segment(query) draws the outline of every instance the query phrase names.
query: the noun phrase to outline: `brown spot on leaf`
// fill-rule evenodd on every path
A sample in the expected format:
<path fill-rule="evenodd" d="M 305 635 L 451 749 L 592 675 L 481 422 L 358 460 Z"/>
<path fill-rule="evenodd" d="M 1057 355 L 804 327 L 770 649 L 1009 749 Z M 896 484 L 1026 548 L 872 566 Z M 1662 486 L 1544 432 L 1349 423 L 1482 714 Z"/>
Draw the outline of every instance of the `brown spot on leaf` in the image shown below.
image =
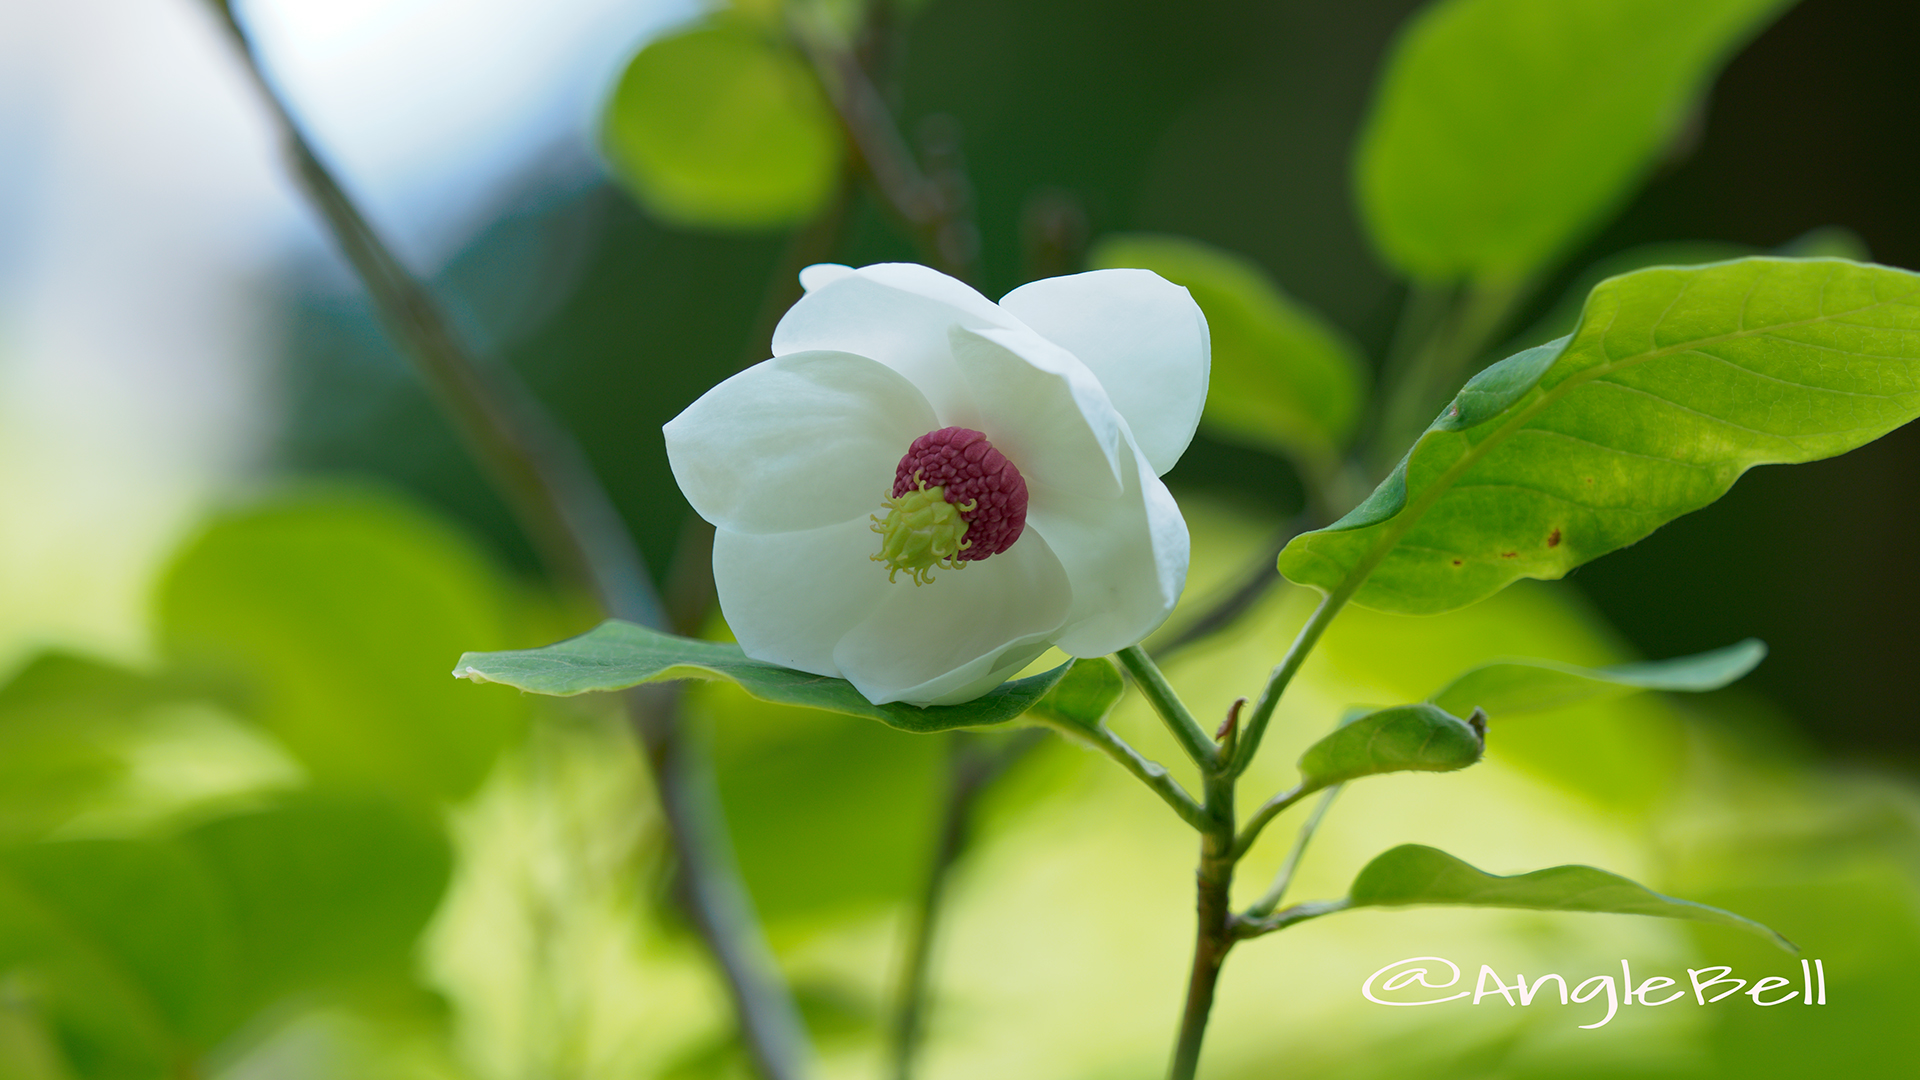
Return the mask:
<path fill-rule="evenodd" d="M 1585 483 L 1590 485 L 1594 483 L 1594 479 L 1591 477 L 1587 477 L 1583 479 Z"/>
<path fill-rule="evenodd" d="M 1455 558 L 1457 559 L 1452 560 L 1452 565 L 1457 566 L 1463 565 L 1463 560 Z"/>
<path fill-rule="evenodd" d="M 1517 557 L 1517 552 L 1509 551 L 1500 553 L 1500 557 L 1509 559 Z"/>
<path fill-rule="evenodd" d="M 1556 527 L 1551 532 L 1547 540 L 1547 545 L 1549 548 L 1556 547 L 1560 544 L 1562 537 L 1561 530 Z"/>

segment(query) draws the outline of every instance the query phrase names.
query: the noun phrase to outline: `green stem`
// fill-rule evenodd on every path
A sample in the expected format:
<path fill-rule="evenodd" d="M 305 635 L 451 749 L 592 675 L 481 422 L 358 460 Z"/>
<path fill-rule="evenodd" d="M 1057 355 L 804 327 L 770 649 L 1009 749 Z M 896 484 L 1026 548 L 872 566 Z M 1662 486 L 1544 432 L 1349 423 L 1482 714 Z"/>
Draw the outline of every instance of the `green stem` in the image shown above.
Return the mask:
<path fill-rule="evenodd" d="M 1179 817 L 1197 830 L 1209 828 L 1210 821 L 1204 809 L 1168 772 L 1165 767 L 1143 756 L 1103 724 L 1088 726 L 1041 716 L 1037 713 L 1028 713 L 1025 719 L 1045 726 L 1066 736 L 1086 743 L 1103 752 L 1143 782 L 1174 810 Z"/>
<path fill-rule="evenodd" d="M 1228 628 L 1262 599 L 1281 580 L 1276 568 L 1276 562 L 1280 554 L 1294 537 L 1324 521 L 1302 514 L 1286 525 L 1259 551 L 1234 585 L 1209 602 L 1202 612 L 1153 649 L 1152 655 L 1156 662 L 1160 662 Z"/>
<path fill-rule="evenodd" d="M 1352 906 L 1351 901 L 1344 898 L 1339 900 L 1306 902 L 1292 906 L 1268 917 L 1256 921 L 1240 920 L 1235 923 L 1235 941 L 1249 939 L 1277 931 L 1307 920 L 1346 910 Z"/>
<path fill-rule="evenodd" d="M 1236 939 L 1236 921 L 1229 907 L 1234 864 L 1233 778 L 1223 770 L 1209 770 L 1205 782 L 1205 803 L 1209 824 L 1201 835 L 1201 854 L 1196 876 L 1196 935 L 1186 1000 L 1169 1075 L 1170 1080 L 1194 1080 L 1201 1049 L 1222 966 Z"/>
<path fill-rule="evenodd" d="M 1265 826 L 1281 813 L 1312 792 L 1303 786 L 1297 786 L 1271 798 L 1250 816 L 1247 823 L 1237 837 L 1233 847 L 1233 856 L 1236 861 L 1245 856 Z"/>
<path fill-rule="evenodd" d="M 1299 632 L 1280 664 L 1274 668 L 1253 709 L 1243 724 L 1236 753 L 1227 771 L 1237 778 L 1252 761 L 1279 699 L 1333 619 L 1357 590 L 1372 566 L 1367 565 L 1350 574 L 1335 591 L 1325 596 Z"/>
<path fill-rule="evenodd" d="M 1151 658 L 1138 644 L 1119 651 L 1116 655 L 1132 676 L 1143 694 L 1191 759 L 1204 771 L 1212 770 L 1219 761 L 1218 749 L 1209 733 L 1199 725 Z"/>
<path fill-rule="evenodd" d="M 1290 884 L 1305 850 L 1331 805 L 1344 785 L 1336 785 L 1326 791 L 1307 821 L 1303 825 L 1288 856 L 1276 875 L 1266 894 L 1242 915 L 1244 920 L 1257 921 L 1266 918 L 1277 908 Z"/>

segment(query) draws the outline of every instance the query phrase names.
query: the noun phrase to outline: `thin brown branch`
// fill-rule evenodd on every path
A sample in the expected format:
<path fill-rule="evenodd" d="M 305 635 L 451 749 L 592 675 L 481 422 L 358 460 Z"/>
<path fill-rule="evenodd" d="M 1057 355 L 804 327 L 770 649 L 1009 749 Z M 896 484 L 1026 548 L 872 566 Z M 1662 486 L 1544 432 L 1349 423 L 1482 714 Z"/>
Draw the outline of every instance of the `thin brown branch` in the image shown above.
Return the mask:
<path fill-rule="evenodd" d="M 968 282 L 975 277 L 978 240 L 969 211 L 969 188 L 958 158 L 957 136 L 949 125 L 935 131 L 930 167 L 924 168 L 898 126 L 892 112 L 855 50 L 830 43 L 830 33 L 795 23 L 792 35 L 808 58 L 841 123 L 860 170 L 888 210 L 919 245 L 929 265 Z"/>
<path fill-rule="evenodd" d="M 663 628 L 666 615 L 638 549 L 582 451 L 505 366 L 481 364 L 460 340 L 429 291 L 406 269 L 315 151 L 262 70 L 249 38 L 225 2 L 210 0 L 243 57 L 281 136 L 295 177 L 367 289 L 382 319 L 501 490 L 553 573 L 588 590 L 608 614 Z M 679 719 L 676 689 L 656 685 L 631 692 L 624 699 L 634 728 L 645 746 L 678 864 L 678 884 L 689 914 L 727 982 L 749 1054 L 767 1080 L 799 1080 L 810 1057 L 805 1031 L 761 933 L 726 839 L 708 762 L 688 740 Z"/>
<path fill-rule="evenodd" d="M 980 797 L 999 777 L 1044 741 L 1046 730 L 1033 727 L 1000 740 L 960 731 L 951 735 L 948 785 L 931 865 L 908 930 L 890 1033 L 890 1069 L 893 1080 L 910 1080 L 931 1004 L 930 994 L 933 948 L 946 894 L 953 870 L 971 842 L 974 814 Z"/>

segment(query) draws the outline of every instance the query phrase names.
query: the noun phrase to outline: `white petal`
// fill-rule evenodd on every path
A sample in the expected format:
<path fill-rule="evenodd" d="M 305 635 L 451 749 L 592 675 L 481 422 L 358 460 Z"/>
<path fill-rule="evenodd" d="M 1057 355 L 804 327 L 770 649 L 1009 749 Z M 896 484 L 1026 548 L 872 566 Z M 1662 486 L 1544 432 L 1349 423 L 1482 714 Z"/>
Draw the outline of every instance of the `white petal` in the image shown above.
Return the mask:
<path fill-rule="evenodd" d="M 1210 369 L 1210 338 L 1204 316 L 1187 291 L 1144 269 L 1110 269 L 1039 280 L 1020 287 L 1003 298 L 1000 305 L 1038 332 L 1071 352 L 1095 373 L 1157 474 L 1168 472 L 1191 442 L 1204 405 Z"/>
<path fill-rule="evenodd" d="M 914 439 L 939 426 L 924 396 L 902 375 L 866 357 L 834 352 L 807 352 L 781 356 L 740 372 L 714 387 L 664 427 L 670 464 L 678 484 L 699 515 L 721 528 L 742 533 L 777 533 L 866 518 L 890 492 L 897 463 Z"/>
<path fill-rule="evenodd" d="M 836 280 L 856 272 L 851 267 L 840 264 L 823 263 L 811 265 L 801 270 L 798 276 L 804 291 L 812 292 Z"/>
<path fill-rule="evenodd" d="M 903 578 L 891 586 L 873 614 L 840 639 L 832 654 L 840 673 L 876 704 L 897 700 L 922 706 L 969 700 L 988 690 L 1047 649 L 1071 606 L 1072 598 L 1061 562 L 1044 538 L 1030 533 L 1002 553 L 955 570 L 935 570 L 932 583 L 916 587 Z"/>
<path fill-rule="evenodd" d="M 1028 531 L 1041 533 L 1059 555 L 1073 591 L 1073 607 L 1056 642 L 1063 651 L 1080 657 L 1101 656 L 1139 642 L 1167 619 L 1184 588 L 1189 558 L 1189 534 L 1175 501 L 1141 454 L 1131 455 L 1125 474 L 1126 490 L 1119 498 L 1093 498 L 1084 491 L 1029 482 Z M 1029 537 L 1022 536 L 1008 553 L 1027 543 Z"/>
<path fill-rule="evenodd" d="M 836 678 L 841 674 L 833 659 L 834 645 L 851 629 L 871 616 L 890 592 L 886 567 L 867 558 L 880 547 L 866 517 L 817 529 L 771 535 L 745 535 L 722 528 L 715 530 L 713 566 L 718 598 L 733 633 L 749 657 Z"/>
<path fill-rule="evenodd" d="M 978 411 L 950 421 L 981 431 L 1030 480 L 1109 498 L 1121 494 L 1122 460 L 1133 454 L 1122 433 L 1123 423 L 1095 377 L 1070 354 L 1028 330 L 954 328 L 951 336 L 954 363 L 963 374 Z"/>
<path fill-rule="evenodd" d="M 952 365 L 948 333 L 954 325 L 973 327 L 1017 326 L 1019 322 L 962 282 L 926 267 L 913 264 L 879 264 L 841 275 L 809 289 L 781 320 L 771 340 L 774 356 L 809 350 L 837 350 L 870 357 L 905 375 L 929 400 L 944 427 L 957 422 L 948 416 L 971 410 L 970 397 Z"/>

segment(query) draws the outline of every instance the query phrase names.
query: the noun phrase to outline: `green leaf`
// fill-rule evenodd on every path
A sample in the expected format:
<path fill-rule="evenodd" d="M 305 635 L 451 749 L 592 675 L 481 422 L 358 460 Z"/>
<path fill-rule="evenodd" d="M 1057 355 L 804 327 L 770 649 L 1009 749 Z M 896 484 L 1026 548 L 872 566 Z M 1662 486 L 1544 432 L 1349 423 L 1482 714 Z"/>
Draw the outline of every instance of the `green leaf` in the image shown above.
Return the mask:
<path fill-rule="evenodd" d="M 226 817 L 202 825 L 180 838 L 218 885 L 234 931 L 237 988 L 248 1008 L 257 1008 L 287 994 L 338 990 L 382 978 L 398 983 L 408 979 L 417 940 L 451 879 L 452 853 L 443 831 L 423 814 L 383 800 L 357 796 L 312 794 L 255 812 Z"/>
<path fill-rule="evenodd" d="M 1746 675 L 1767 655 L 1766 645 L 1755 638 L 1731 646 L 1692 656 L 1594 669 L 1544 660 L 1522 659 L 1487 663 L 1464 672 L 1428 700 L 1455 715 L 1464 715 L 1477 707 L 1496 717 L 1555 709 L 1596 698 L 1618 696 L 1641 690 L 1703 692 L 1721 688 Z"/>
<path fill-rule="evenodd" d="M 1030 712 L 1085 727 L 1097 727 L 1125 693 L 1125 680 L 1117 665 L 1108 658 L 1087 658 L 1073 661 L 1065 676 L 1031 708 Z"/>
<path fill-rule="evenodd" d="M 1838 260 L 1753 258 L 1692 268 L 1653 268 L 1610 279 L 1593 290 L 1576 333 L 1501 361 L 1473 377 L 1373 495 L 1333 526 L 1294 538 L 1279 558 L 1279 569 L 1290 579 L 1380 610 L 1408 614 L 1435 614 L 1477 601 L 1522 577 L 1552 579 L 1719 498 L 1745 470 L 1759 464 L 1805 462 L 1841 454 L 1909 422 L 1920 408 L 1920 275 Z"/>
<path fill-rule="evenodd" d="M 1465 721 L 1431 704 L 1422 703 L 1381 709 L 1352 718 L 1310 747 L 1299 760 L 1302 789 L 1310 791 L 1366 776 L 1405 771 L 1445 772 L 1462 769 L 1480 761 L 1484 752 L 1484 717 Z"/>
<path fill-rule="evenodd" d="M 92 840 L 33 844 L 0 851 L 0 970 L 23 972 L 38 996 L 78 1074 L 88 1076 L 172 1075 L 229 1030 L 233 1023 L 232 952 L 215 885 L 185 850 L 164 841 Z"/>
<path fill-rule="evenodd" d="M 1696 921 L 1744 929 L 1766 936 L 1785 951 L 1799 951 L 1791 942 L 1763 925 L 1720 909 L 1661 895 L 1618 875 L 1583 865 L 1565 865 L 1507 877 L 1488 874 L 1444 852 L 1422 845 L 1405 844 L 1380 854 L 1360 871 L 1349 892 L 1351 906 L 1453 905 L 1647 915 Z"/>
<path fill-rule="evenodd" d="M 1587 299 L 1593 288 L 1608 278 L 1655 266 L 1695 266 L 1753 256 L 1770 255 L 1799 258 L 1831 257 L 1863 262 L 1870 260 L 1870 254 L 1862 238 L 1843 227 L 1826 226 L 1816 228 L 1770 250 L 1721 241 L 1667 241 L 1638 245 L 1602 258 L 1579 272 L 1552 307 L 1514 339 L 1516 352 L 1524 343 L 1551 340 L 1575 330 Z"/>
<path fill-rule="evenodd" d="M 1196 241 L 1174 236 L 1122 235 L 1103 239 L 1088 260 L 1093 268 L 1132 267 L 1148 269 L 1188 289 L 1206 316 L 1212 345 L 1212 370 L 1202 426 L 1223 440 L 1322 461 L 1335 457 L 1354 431 L 1366 390 L 1367 371 L 1357 346 L 1343 333 L 1285 294 L 1264 270 L 1246 258 Z"/>
<path fill-rule="evenodd" d="M 457 798 L 475 788 L 525 715 L 526 704 L 510 696 L 484 697 L 460 693 L 440 675 L 447 657 L 476 642 L 509 644 L 507 604 L 497 574 L 461 537 L 404 504 L 382 498 L 338 496 L 287 500 L 219 517 L 179 555 L 162 582 L 157 609 L 163 650 L 186 670 L 212 671 L 243 684 L 242 714 L 271 731 L 317 780 L 428 799 Z"/>
<path fill-rule="evenodd" d="M 1670 144 L 1724 62 L 1786 6 L 1785 0 L 1552 0 L 1445 0 L 1431 5 L 1406 27 L 1387 64 L 1357 152 L 1357 184 L 1362 213 L 1380 250 L 1402 271 L 1425 280 L 1517 279 L 1541 268 L 1621 204 Z"/>
<path fill-rule="evenodd" d="M 634 57 L 614 90 L 604 120 L 604 146 L 615 175 L 654 213 L 666 220 L 697 226 L 740 228 L 778 226 L 811 217 L 831 195 L 840 171 L 841 137 L 835 116 L 803 60 L 774 34 L 731 19 L 656 39 Z"/>
<path fill-rule="evenodd" d="M 0 690 L 0 837 L 23 837 L 41 834 L 62 823 L 121 781 L 127 768 L 119 743 L 139 706 L 151 703 L 152 682 L 133 672 L 69 654 L 47 653 L 34 658 Z"/>
<path fill-rule="evenodd" d="M 809 707 L 877 720 L 900 730 L 920 733 L 1004 723 L 1024 713 L 1066 676 L 1069 666 L 1001 685 L 980 698 L 960 705 L 922 707 L 903 704 L 872 705 L 846 680 L 810 674 L 747 658 L 737 645 L 683 638 L 618 620 L 610 620 L 584 635 L 538 649 L 462 654 L 453 675 L 479 682 L 495 682 L 542 695 L 569 696 L 587 692 L 619 690 L 650 682 L 692 678 L 723 678 L 739 684 L 748 694 L 765 701 Z"/>

